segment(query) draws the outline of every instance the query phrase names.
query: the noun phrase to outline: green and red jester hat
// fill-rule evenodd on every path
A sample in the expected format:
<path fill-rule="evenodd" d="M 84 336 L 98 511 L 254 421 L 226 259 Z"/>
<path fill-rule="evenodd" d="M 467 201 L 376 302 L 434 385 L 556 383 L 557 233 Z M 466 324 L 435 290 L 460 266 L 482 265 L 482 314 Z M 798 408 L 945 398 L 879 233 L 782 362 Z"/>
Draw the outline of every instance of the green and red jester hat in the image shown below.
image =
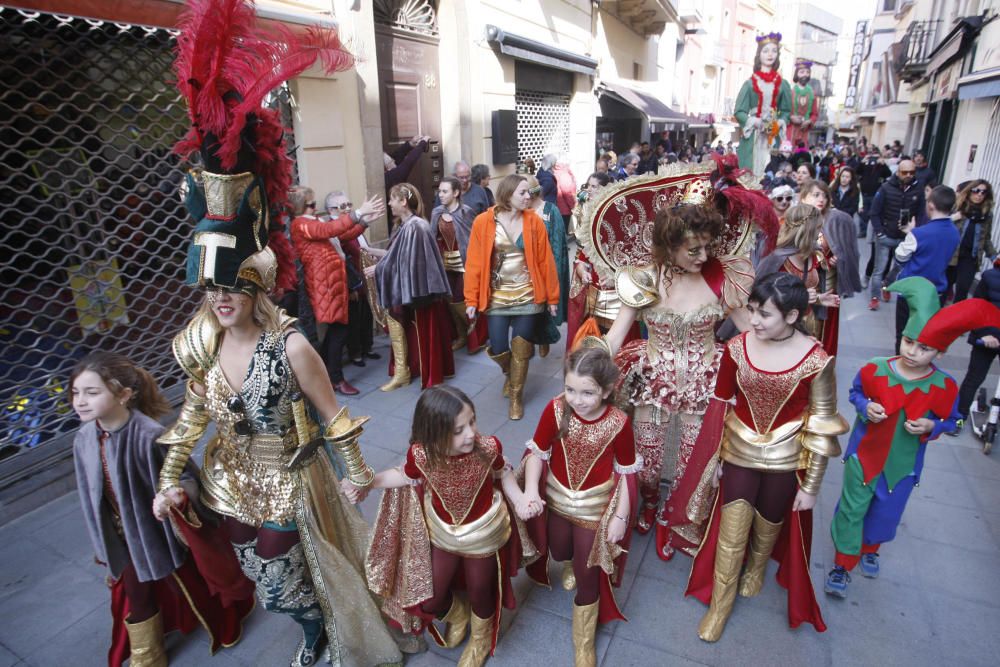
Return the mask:
<path fill-rule="evenodd" d="M 887 290 L 898 293 L 906 299 L 910 312 L 909 318 L 902 334 L 907 337 L 943 353 L 955 339 L 969 331 L 985 327 L 1000 327 L 1000 310 L 987 300 L 976 298 L 967 299 L 940 309 L 940 298 L 933 283 L 922 277 L 914 276 L 893 282 Z"/>

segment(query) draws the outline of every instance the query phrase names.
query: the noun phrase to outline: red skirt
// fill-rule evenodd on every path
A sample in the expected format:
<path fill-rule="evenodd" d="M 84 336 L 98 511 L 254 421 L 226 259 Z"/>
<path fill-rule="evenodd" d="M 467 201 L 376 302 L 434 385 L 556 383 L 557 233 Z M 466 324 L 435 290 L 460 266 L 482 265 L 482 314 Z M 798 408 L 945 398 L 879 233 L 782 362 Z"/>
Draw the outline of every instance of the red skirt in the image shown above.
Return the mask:
<path fill-rule="evenodd" d="M 445 378 L 454 376 L 454 360 L 451 344 L 453 337 L 453 326 L 447 303 L 443 300 L 436 300 L 429 304 L 415 308 L 402 307 L 401 320 L 407 336 L 407 354 L 411 376 L 421 376 L 421 388 L 427 388 L 442 383 Z M 395 358 L 390 354 L 389 375 L 395 375 Z"/>
<path fill-rule="evenodd" d="M 193 559 L 189 557 L 182 565 L 169 576 L 153 582 L 154 593 L 161 617 L 164 634 L 178 629 L 185 635 L 202 625 L 210 637 L 210 652 L 214 654 L 220 647 L 230 647 L 241 639 L 243 621 L 254 608 L 253 587 L 249 588 L 249 597 L 233 601 L 225 607 L 219 595 L 213 595 L 208 585 L 195 566 Z M 111 588 L 112 642 L 108 655 L 108 667 L 119 667 L 130 657 L 130 645 L 126 624 L 130 609 L 123 581 L 120 577 Z"/>

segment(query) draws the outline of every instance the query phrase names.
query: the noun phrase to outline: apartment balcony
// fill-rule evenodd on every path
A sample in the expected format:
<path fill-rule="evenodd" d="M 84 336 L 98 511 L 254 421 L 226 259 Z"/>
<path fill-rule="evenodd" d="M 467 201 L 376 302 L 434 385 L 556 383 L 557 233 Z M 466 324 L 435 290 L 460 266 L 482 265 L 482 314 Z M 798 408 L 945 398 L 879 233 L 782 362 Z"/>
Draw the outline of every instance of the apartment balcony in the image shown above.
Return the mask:
<path fill-rule="evenodd" d="M 677 0 L 676 4 L 678 16 L 681 21 L 687 24 L 694 24 L 701 23 L 703 19 L 701 7 L 702 3 L 697 0 Z"/>
<path fill-rule="evenodd" d="M 916 21 L 911 24 L 900 41 L 892 45 L 891 50 L 895 61 L 894 66 L 902 81 L 912 83 L 920 78 L 925 74 L 929 60 L 935 46 L 935 38 L 940 21 L 932 20 L 926 21 Z"/>
<path fill-rule="evenodd" d="M 645 37 L 662 34 L 668 22 L 674 22 L 678 20 L 678 9 L 676 0 L 603 0 L 601 7 L 611 13 L 639 34 Z"/>

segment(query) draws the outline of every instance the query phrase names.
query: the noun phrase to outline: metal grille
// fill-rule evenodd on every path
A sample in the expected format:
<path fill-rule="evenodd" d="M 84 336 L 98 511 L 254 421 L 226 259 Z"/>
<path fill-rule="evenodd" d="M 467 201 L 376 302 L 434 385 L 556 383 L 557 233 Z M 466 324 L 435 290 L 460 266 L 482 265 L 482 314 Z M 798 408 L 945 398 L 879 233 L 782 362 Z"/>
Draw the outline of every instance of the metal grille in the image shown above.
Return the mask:
<path fill-rule="evenodd" d="M 183 283 L 186 250 L 193 225 L 177 194 L 184 168 L 171 148 L 187 129 L 185 105 L 171 82 L 175 31 L 0 8 L 0 227 L 0 282 L 4 287 L 0 315 L 0 487 L 67 455 L 68 437 L 79 425 L 68 403 L 67 378 L 75 362 L 94 349 L 120 351 L 153 374 L 166 394 L 178 402 L 182 395 L 181 372 L 171 356 L 170 341 L 196 307 L 201 296 Z M 272 104 L 289 114 L 288 90 L 280 89 L 271 96 Z"/>
<path fill-rule="evenodd" d="M 520 163 L 531 158 L 538 167 L 542 156 L 550 153 L 559 154 L 568 153 L 570 133 L 570 96 L 566 95 L 518 88 L 515 92 L 515 106 L 517 113 L 518 157 Z"/>

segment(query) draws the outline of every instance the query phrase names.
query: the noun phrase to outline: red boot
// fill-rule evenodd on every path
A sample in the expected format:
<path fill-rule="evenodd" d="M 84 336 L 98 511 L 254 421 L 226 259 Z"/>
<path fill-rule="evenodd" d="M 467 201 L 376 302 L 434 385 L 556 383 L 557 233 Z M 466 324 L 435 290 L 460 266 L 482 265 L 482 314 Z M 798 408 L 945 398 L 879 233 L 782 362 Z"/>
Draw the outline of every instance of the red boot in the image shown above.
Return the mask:
<path fill-rule="evenodd" d="M 651 529 L 656 517 L 659 505 L 659 495 L 658 494 L 648 497 L 643 497 L 643 504 L 639 512 L 636 524 L 636 532 L 641 535 L 647 534 Z"/>
<path fill-rule="evenodd" d="M 656 519 L 656 532 L 655 536 L 656 546 L 656 553 L 659 558 L 664 561 L 670 561 L 674 555 L 675 551 L 671 544 L 672 532 L 666 517 L 666 501 L 663 506 Z"/>

